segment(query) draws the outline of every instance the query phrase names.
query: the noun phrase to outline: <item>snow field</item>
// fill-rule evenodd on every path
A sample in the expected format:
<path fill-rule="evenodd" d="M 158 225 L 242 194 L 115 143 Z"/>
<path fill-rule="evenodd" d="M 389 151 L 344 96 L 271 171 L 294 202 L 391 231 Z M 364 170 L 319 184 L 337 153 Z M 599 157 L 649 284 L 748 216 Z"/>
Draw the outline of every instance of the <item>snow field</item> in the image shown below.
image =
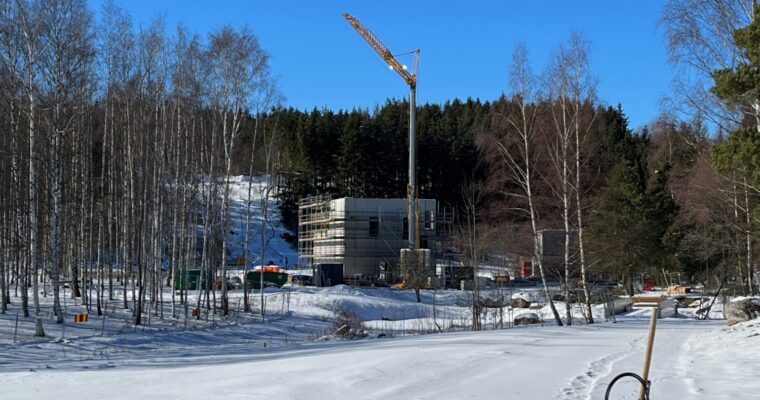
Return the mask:
<path fill-rule="evenodd" d="M 640 373 L 647 328 L 645 320 L 630 320 L 615 324 L 566 327 L 539 327 L 479 332 L 463 332 L 389 339 L 312 343 L 225 357 L 192 357 L 181 363 L 162 364 L 161 352 L 155 353 L 152 366 L 117 365 L 113 368 L 51 369 L 0 374 L 0 388 L 14 399 L 54 399 L 67 392 L 77 399 L 146 399 L 204 397 L 290 399 L 452 399 L 471 398 L 494 399 L 601 399 L 608 382 L 618 373 L 629 371 Z M 659 322 L 650 377 L 652 381 L 652 398 L 683 399 L 752 399 L 760 388 L 758 380 L 752 379 L 758 354 L 756 339 L 760 334 L 760 325 L 748 323 L 729 329 L 722 328 L 721 323 L 674 319 Z M 614 391 L 615 398 L 636 398 L 637 386 L 623 381 Z M 704 353 L 704 349 L 715 348 L 722 341 L 746 354 L 742 360 L 733 359 L 735 352 Z M 736 370 L 742 368 L 748 373 L 736 375 Z M 89 390 L 81 390 L 89 382 Z"/>
<path fill-rule="evenodd" d="M 13 399 L 61 398 L 60 393 L 75 393 L 81 399 L 162 398 L 166 396 L 226 396 L 237 398 L 310 399 L 407 399 L 454 399 L 470 397 L 532 399 L 602 399 L 607 383 L 618 373 L 629 371 L 640 373 L 648 321 L 648 310 L 638 310 L 630 316 L 619 316 L 617 324 L 577 325 L 572 327 L 536 326 L 473 332 L 462 331 L 470 321 L 469 291 L 423 291 L 423 304 L 416 304 L 413 291 L 338 286 L 329 288 L 291 287 L 266 291 L 268 318 L 263 322 L 257 317 L 258 295 L 251 296 L 254 313 L 234 313 L 225 321 L 212 314 L 208 320 L 171 320 L 170 292 L 164 292 L 164 319 L 152 316 L 149 326 L 132 328 L 129 312 L 110 307 L 102 337 L 102 318 L 92 315 L 89 323 L 75 325 L 69 317 L 83 308 L 69 303 L 64 331 L 51 318 L 45 317 L 46 338 L 34 338 L 31 318 L 16 344 L 8 336 L 17 305 L 0 318 L 0 393 L 9 393 Z M 755 365 L 760 356 L 760 321 L 726 327 L 723 321 L 699 321 L 681 318 L 659 320 L 652 369 L 652 398 L 742 398 L 760 387 L 752 378 L 760 372 Z M 337 310 L 353 313 L 372 334 L 363 340 L 346 341 L 332 337 Z M 634 398 L 636 383 L 623 381 L 615 389 L 616 398 Z M 82 382 L 95 382 L 109 391 L 81 390 Z M 439 327 L 458 332 L 425 336 L 416 333 L 437 332 Z M 236 311 L 240 292 L 232 292 L 231 303 Z M 43 298 L 45 309 L 50 307 L 51 297 Z M 551 322 L 547 308 L 539 310 Z M 386 339 L 376 339 L 378 333 L 387 333 Z M 493 319 L 484 326 L 493 330 Z"/>

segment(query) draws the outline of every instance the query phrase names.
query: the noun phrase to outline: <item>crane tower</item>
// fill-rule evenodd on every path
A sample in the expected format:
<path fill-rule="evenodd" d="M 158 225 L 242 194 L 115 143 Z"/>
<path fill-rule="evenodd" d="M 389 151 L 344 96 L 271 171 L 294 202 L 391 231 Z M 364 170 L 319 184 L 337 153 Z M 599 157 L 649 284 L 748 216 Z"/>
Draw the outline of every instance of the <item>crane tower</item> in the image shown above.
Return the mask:
<path fill-rule="evenodd" d="M 409 178 L 407 190 L 408 248 L 413 252 L 418 248 L 419 244 L 418 222 L 419 218 L 416 208 L 416 125 L 416 93 L 417 69 L 420 50 L 414 50 L 415 57 L 413 69 L 409 72 L 406 66 L 398 62 L 389 49 L 383 45 L 377 36 L 364 26 L 355 18 L 346 12 L 342 14 L 348 22 L 388 65 L 391 69 L 398 73 L 410 88 L 409 148 Z"/>

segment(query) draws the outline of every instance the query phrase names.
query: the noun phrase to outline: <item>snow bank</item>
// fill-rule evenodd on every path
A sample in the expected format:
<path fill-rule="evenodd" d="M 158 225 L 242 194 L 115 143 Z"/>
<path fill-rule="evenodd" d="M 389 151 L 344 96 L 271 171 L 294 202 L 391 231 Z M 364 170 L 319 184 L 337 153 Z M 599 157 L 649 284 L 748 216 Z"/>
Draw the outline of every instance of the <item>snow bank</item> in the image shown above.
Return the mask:
<path fill-rule="evenodd" d="M 530 303 L 535 303 L 540 301 L 544 298 L 538 292 L 534 291 L 523 291 L 512 294 L 511 299 L 522 299 Z"/>
<path fill-rule="evenodd" d="M 730 303 L 745 301 L 745 300 L 749 300 L 753 303 L 760 304 L 760 297 L 737 296 L 739 297 L 734 297 L 730 299 Z"/>
<path fill-rule="evenodd" d="M 31 371 L 0 374 L 0 385 L 4 398 L 44 400 L 70 397 L 82 400 L 120 399 L 211 398 L 264 398 L 272 400 L 398 399 L 411 398 L 440 400 L 470 398 L 493 399 L 602 399 L 607 385 L 617 373 L 640 370 L 647 330 L 647 322 L 634 321 L 625 323 L 567 327 L 525 327 L 516 329 L 353 341 L 330 341 L 237 355 L 228 351 L 217 356 L 188 353 L 181 363 L 166 364 L 161 351 L 156 351 L 137 365 L 103 361 L 77 364 L 72 368 L 35 369 Z M 653 399 L 748 399 L 760 392 L 756 363 L 759 336 L 756 327 L 744 325 L 736 329 L 715 333 L 716 324 L 690 320 L 659 325 L 650 375 Z M 636 398 L 638 386 L 622 384 L 613 393 L 616 398 Z M 64 357 L 59 353 L 49 352 L 51 359 Z M 735 350 L 726 353 L 726 341 Z"/>

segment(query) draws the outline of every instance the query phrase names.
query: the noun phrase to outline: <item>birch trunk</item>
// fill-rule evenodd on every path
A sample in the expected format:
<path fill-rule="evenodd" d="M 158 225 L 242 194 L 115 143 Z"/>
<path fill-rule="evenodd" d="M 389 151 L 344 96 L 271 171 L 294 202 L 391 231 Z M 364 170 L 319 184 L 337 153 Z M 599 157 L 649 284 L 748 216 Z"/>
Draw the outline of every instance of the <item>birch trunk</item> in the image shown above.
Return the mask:
<path fill-rule="evenodd" d="M 752 221 L 752 211 L 750 207 L 748 183 L 745 174 L 743 187 L 744 201 L 744 210 L 746 226 L 745 236 L 746 250 L 746 263 L 747 279 L 749 296 L 754 296 L 754 291 L 753 279 L 754 275 L 753 260 L 752 237 L 751 227 Z"/>
<path fill-rule="evenodd" d="M 243 252 L 245 259 L 243 279 L 244 295 L 244 312 L 250 312 L 249 291 L 247 279 L 247 274 L 250 263 L 249 245 L 250 235 L 251 200 L 254 166 L 254 155 L 256 151 L 256 146 L 259 122 L 262 116 L 258 114 L 255 119 L 253 137 L 250 151 L 249 170 L 249 179 L 247 191 L 246 214 L 245 231 L 245 235 L 243 244 L 244 248 L 244 252 Z"/>
<path fill-rule="evenodd" d="M 51 181 L 52 195 L 52 212 L 51 241 L 50 245 L 51 249 L 51 275 L 54 300 L 53 311 L 56 316 L 56 321 L 59 325 L 64 322 L 63 316 L 61 310 L 59 295 L 59 280 L 61 269 L 62 259 L 61 254 L 62 250 L 61 233 L 62 199 L 62 190 L 61 186 L 62 176 L 61 153 L 61 132 L 57 126 L 54 126 L 54 131 L 52 135 L 51 157 L 52 161 Z M 59 105 L 56 105 L 56 120 L 58 119 Z"/>
<path fill-rule="evenodd" d="M 534 204 L 533 181 L 534 172 L 531 158 L 535 151 L 534 146 L 535 137 L 534 133 L 537 105 L 529 106 L 528 102 L 535 96 L 534 78 L 530 69 L 527 48 L 521 44 L 515 48 L 512 57 L 513 62 L 510 71 L 510 85 L 513 92 L 512 99 L 515 109 L 507 108 L 508 114 L 495 113 L 496 116 L 504 117 L 508 123 L 502 140 L 507 140 L 506 144 L 496 139 L 495 141 L 499 154 L 502 158 L 511 177 L 523 192 L 522 196 L 527 202 L 527 210 L 520 208 L 529 216 L 533 243 L 533 259 L 538 268 L 542 282 L 544 294 L 551 309 L 557 325 L 562 326 L 562 321 L 549 292 L 542 260 L 538 227 L 538 216 Z M 512 145 L 519 150 L 510 149 Z M 519 153 L 516 158 L 512 152 Z"/>
<path fill-rule="evenodd" d="M 29 63 L 27 87 L 28 95 L 28 107 L 29 157 L 28 169 L 29 233 L 29 256 L 28 260 L 32 279 L 33 301 L 34 305 L 36 322 L 35 327 L 35 336 L 41 337 L 45 336 L 40 313 L 38 282 L 37 247 L 37 230 L 38 226 L 37 215 L 37 192 L 35 160 L 35 103 L 36 101 L 34 93 L 34 73 L 31 66 L 34 64 L 35 56 L 31 44 L 27 44 L 27 54 Z M 30 40 L 27 33 L 27 41 Z M 26 285 L 23 290 L 27 291 Z"/>
<path fill-rule="evenodd" d="M 576 206 L 577 228 L 579 256 L 581 275 L 581 282 L 583 289 L 585 299 L 586 315 L 587 324 L 593 324 L 594 322 L 591 305 L 592 303 L 587 277 L 585 253 L 584 240 L 584 236 L 583 211 L 580 194 L 581 190 L 580 147 L 580 133 L 579 122 L 576 120 L 575 135 L 576 168 L 575 175 L 575 198 Z"/>

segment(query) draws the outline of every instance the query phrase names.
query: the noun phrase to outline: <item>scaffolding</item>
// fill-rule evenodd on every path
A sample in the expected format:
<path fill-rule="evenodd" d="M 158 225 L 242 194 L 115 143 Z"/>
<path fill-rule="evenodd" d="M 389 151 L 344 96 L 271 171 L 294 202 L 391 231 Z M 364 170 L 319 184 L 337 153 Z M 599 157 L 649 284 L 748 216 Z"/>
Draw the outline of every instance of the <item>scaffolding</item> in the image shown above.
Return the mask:
<path fill-rule="evenodd" d="M 325 238 L 329 229 L 330 215 L 330 203 L 331 197 L 328 195 L 320 195 L 301 199 L 298 204 L 299 209 L 298 214 L 298 246 L 299 264 L 311 266 L 313 264 L 314 252 L 314 242 L 318 239 Z"/>
<path fill-rule="evenodd" d="M 405 199 L 378 199 L 350 198 L 332 199 L 327 196 L 316 196 L 304 199 L 299 204 L 299 263 L 313 268 L 323 266 L 341 270 L 340 281 L 350 282 L 383 282 L 390 283 L 398 278 L 397 268 L 400 256 L 400 250 L 407 247 L 408 224 Z M 437 234 L 440 230 L 435 200 L 421 198 L 419 205 L 420 248 L 429 248 L 435 254 Z"/>

